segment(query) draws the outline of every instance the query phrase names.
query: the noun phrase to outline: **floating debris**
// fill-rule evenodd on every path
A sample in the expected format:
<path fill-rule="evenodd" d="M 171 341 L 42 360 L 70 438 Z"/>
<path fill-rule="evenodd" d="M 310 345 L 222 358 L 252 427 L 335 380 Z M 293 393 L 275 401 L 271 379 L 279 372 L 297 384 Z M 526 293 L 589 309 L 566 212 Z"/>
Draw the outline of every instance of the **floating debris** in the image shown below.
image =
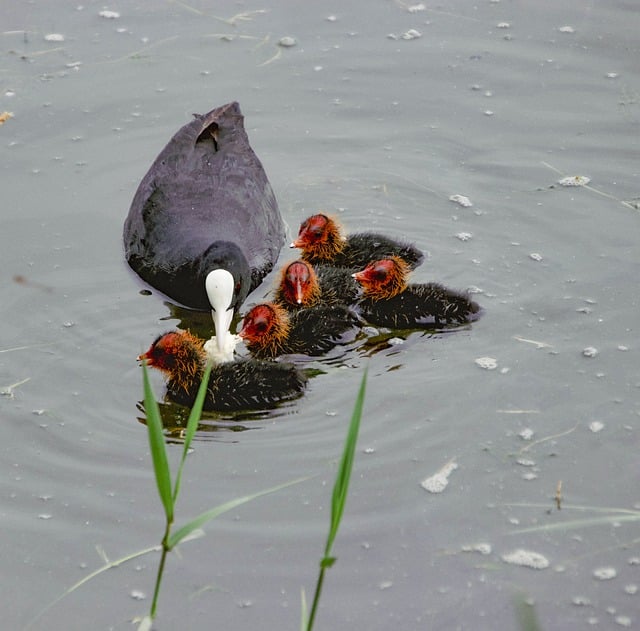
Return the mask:
<path fill-rule="evenodd" d="M 602 422 L 598 421 L 594 421 L 589 424 L 589 428 L 591 432 L 596 433 L 597 433 L 603 430 L 605 426 Z"/>
<path fill-rule="evenodd" d="M 422 33 L 414 29 L 410 29 L 404 33 L 400 36 L 401 39 L 406 40 L 410 40 L 417 39 L 422 37 Z"/>
<path fill-rule="evenodd" d="M 451 461 L 446 464 L 435 474 L 427 478 L 420 483 L 425 490 L 431 493 L 442 493 L 448 485 L 449 481 L 448 479 L 450 475 L 458 466 L 455 461 Z"/>
<path fill-rule="evenodd" d="M 1 113 L 0 114 L 0 125 L 4 124 L 9 119 L 14 117 L 14 114 L 11 112 L 5 111 Z"/>
<path fill-rule="evenodd" d="M 531 441 L 534 435 L 534 431 L 530 428 L 524 428 L 524 429 L 520 431 L 518 435 L 521 439 L 525 441 Z"/>
<path fill-rule="evenodd" d="M 488 370 L 492 370 L 496 369 L 498 365 L 496 358 L 488 357 L 484 356 L 486 357 L 481 357 L 474 360 L 476 365 L 477 365 L 481 368 Z"/>
<path fill-rule="evenodd" d="M 628 351 L 629 349 L 630 348 L 624 345 L 618 345 L 617 350 L 624 352 Z"/>
<path fill-rule="evenodd" d="M 598 355 L 598 350 L 594 347 L 586 347 L 582 352 L 583 357 L 592 358 Z"/>
<path fill-rule="evenodd" d="M 17 387 L 26 383 L 31 379 L 27 378 L 20 381 L 0 389 L 0 395 L 10 397 L 8 398 L 13 398 L 14 394 L 13 390 Z"/>
<path fill-rule="evenodd" d="M 337 16 L 335 15 L 330 15 L 326 17 L 326 21 L 332 22 L 336 22 L 337 20 Z"/>
<path fill-rule="evenodd" d="M 295 38 L 290 36 L 284 36 L 278 41 L 278 45 L 285 48 L 292 47 L 296 46 L 297 42 Z"/>
<path fill-rule="evenodd" d="M 502 559 L 505 563 L 527 567 L 534 569 L 546 569 L 549 565 L 548 559 L 541 554 L 535 552 L 522 549 L 518 549 L 508 554 L 503 555 Z"/>
<path fill-rule="evenodd" d="M 592 604 L 590 599 L 584 596 L 576 596 L 572 598 L 572 604 L 578 606 L 591 606 L 591 603 Z"/>
<path fill-rule="evenodd" d="M 529 254 L 529 258 L 537 262 L 542 261 L 543 258 L 541 254 L 534 252 Z"/>
<path fill-rule="evenodd" d="M 575 29 L 571 26 L 563 26 L 558 28 L 558 31 L 564 33 L 574 33 L 575 31 Z"/>
<path fill-rule="evenodd" d="M 513 340 L 514 339 L 518 341 L 535 345 L 538 348 L 552 348 L 553 346 L 552 345 L 547 343 L 529 339 L 518 336 L 513 336 Z"/>
<path fill-rule="evenodd" d="M 458 194 L 454 194 L 449 197 L 449 201 L 451 201 L 463 207 L 472 207 L 473 204 L 468 197 Z"/>
<path fill-rule="evenodd" d="M 407 11 L 410 13 L 414 13 L 421 12 L 426 10 L 426 6 L 422 3 L 414 5 L 407 7 Z"/>
<path fill-rule="evenodd" d="M 101 17 L 107 19 L 116 19 L 120 18 L 120 13 L 115 11 L 107 10 L 102 10 L 97 14 Z"/>
<path fill-rule="evenodd" d="M 557 183 L 562 186 L 569 187 L 573 187 L 584 186 L 588 184 L 591 180 L 591 178 L 587 176 L 576 175 L 574 176 L 568 176 L 560 179 Z"/>
<path fill-rule="evenodd" d="M 130 593 L 130 597 L 135 600 L 142 600 L 146 599 L 146 595 L 143 591 L 139 590 L 132 590 Z"/>
<path fill-rule="evenodd" d="M 605 77 L 610 79 L 614 79 L 618 77 L 619 75 L 619 73 L 615 72 L 608 72 L 610 73 L 606 73 Z"/>
<path fill-rule="evenodd" d="M 501 22 L 497 24 L 496 27 L 502 29 L 509 29 L 511 26 L 511 24 L 507 22 Z"/>
<path fill-rule="evenodd" d="M 467 232 L 460 232 L 455 235 L 458 239 L 464 242 L 465 242 L 471 239 L 473 235 L 471 233 Z"/>
<path fill-rule="evenodd" d="M 464 552 L 475 552 L 479 553 L 483 555 L 490 555 L 492 551 L 492 546 L 488 543 L 477 543 L 479 544 L 465 545 L 460 549 Z"/>
<path fill-rule="evenodd" d="M 52 42 L 62 42 L 66 39 L 65 38 L 63 34 L 55 33 L 51 33 L 44 36 L 45 41 Z"/>
<path fill-rule="evenodd" d="M 625 594 L 626 593 L 630 595 L 634 595 L 638 593 L 638 589 L 639 589 L 637 584 L 629 584 L 624 587 Z"/>
<path fill-rule="evenodd" d="M 615 568 L 611 567 L 602 567 L 594 570 L 593 573 L 594 578 L 601 580 L 610 580 L 617 577 L 617 572 Z"/>
<path fill-rule="evenodd" d="M 494 111 L 490 110 L 486 110 L 482 113 L 486 116 L 492 116 L 494 115 Z"/>

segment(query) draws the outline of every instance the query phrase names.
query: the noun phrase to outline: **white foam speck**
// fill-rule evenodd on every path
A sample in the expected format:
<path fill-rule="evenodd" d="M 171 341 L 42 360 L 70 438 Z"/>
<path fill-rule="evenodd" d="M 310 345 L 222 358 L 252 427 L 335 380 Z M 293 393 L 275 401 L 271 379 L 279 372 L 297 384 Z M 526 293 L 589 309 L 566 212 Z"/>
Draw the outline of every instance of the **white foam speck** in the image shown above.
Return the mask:
<path fill-rule="evenodd" d="M 63 42 L 65 39 L 64 35 L 59 33 L 51 33 L 44 36 L 45 41 L 54 42 Z"/>
<path fill-rule="evenodd" d="M 594 347 L 589 346 L 583 349 L 582 353 L 584 357 L 591 358 L 595 357 L 598 353 L 598 350 Z"/>
<path fill-rule="evenodd" d="M 442 493 L 448 485 L 449 481 L 448 479 L 452 471 L 458 468 L 458 464 L 453 461 L 446 464 L 435 474 L 427 478 L 421 482 L 422 488 L 431 493 Z"/>
<path fill-rule="evenodd" d="M 107 19 L 116 19 L 120 18 L 120 13 L 115 11 L 105 10 L 103 10 L 98 13 L 99 16 L 104 18 Z"/>
<path fill-rule="evenodd" d="M 593 575 L 596 579 L 603 580 L 610 580 L 617 577 L 617 572 L 615 568 L 611 567 L 602 567 L 594 570 Z"/>
<path fill-rule="evenodd" d="M 480 367 L 487 370 L 492 370 L 496 369 L 498 365 L 496 359 L 491 357 L 482 357 L 475 359 L 475 363 Z"/>
<path fill-rule="evenodd" d="M 454 194 L 449 197 L 449 201 L 451 201 L 463 207 L 471 207 L 474 205 L 469 198 L 465 196 L 458 194 Z"/>
<path fill-rule="evenodd" d="M 587 176 L 576 175 L 574 176 L 568 176 L 558 180 L 558 184 L 562 186 L 569 187 L 575 187 L 587 185 L 591 180 L 591 178 Z"/>
<path fill-rule="evenodd" d="M 527 567 L 534 569 L 547 569 L 550 563 L 546 557 L 539 553 L 522 549 L 517 549 L 512 552 L 502 556 L 502 559 L 505 563 Z"/>
<path fill-rule="evenodd" d="M 290 36 L 284 36 L 278 41 L 278 45 L 282 47 L 291 47 L 296 46 L 297 42 L 295 38 Z"/>
<path fill-rule="evenodd" d="M 422 37 L 421 33 L 415 29 L 410 29 L 404 33 L 399 37 L 404 40 L 410 40 L 417 39 Z"/>
<path fill-rule="evenodd" d="M 462 546 L 461 550 L 464 552 L 475 552 L 479 553 L 483 555 L 487 555 L 491 554 L 492 550 L 491 544 L 487 543 L 478 543 L 474 544 Z"/>

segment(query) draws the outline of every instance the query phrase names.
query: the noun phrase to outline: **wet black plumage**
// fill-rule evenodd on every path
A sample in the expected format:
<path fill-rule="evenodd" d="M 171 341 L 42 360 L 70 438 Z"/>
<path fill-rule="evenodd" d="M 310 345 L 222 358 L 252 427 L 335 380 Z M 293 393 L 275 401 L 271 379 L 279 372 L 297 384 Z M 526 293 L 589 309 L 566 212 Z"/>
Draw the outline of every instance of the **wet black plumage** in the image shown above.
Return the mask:
<path fill-rule="evenodd" d="M 232 307 L 237 308 L 272 268 L 284 243 L 285 227 L 273 192 L 261 163 L 250 146 L 239 105 L 234 102 L 200 115 L 177 132 L 158 156 L 138 187 L 124 225 L 123 238 L 126 259 L 133 270 L 145 281 L 178 303 L 194 309 L 208 310 L 210 306 L 205 287 L 205 277 L 213 269 L 226 268 L 234 278 L 235 289 Z"/>

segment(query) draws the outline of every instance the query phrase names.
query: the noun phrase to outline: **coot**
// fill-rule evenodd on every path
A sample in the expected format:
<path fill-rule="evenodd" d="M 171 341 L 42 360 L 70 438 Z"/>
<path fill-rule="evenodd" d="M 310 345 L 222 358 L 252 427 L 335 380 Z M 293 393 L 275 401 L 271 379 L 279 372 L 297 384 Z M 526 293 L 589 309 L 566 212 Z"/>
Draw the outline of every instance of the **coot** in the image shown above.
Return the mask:
<path fill-rule="evenodd" d="M 218 345 L 221 351 L 229 345 L 226 337 L 234 312 L 273 267 L 284 241 L 285 229 L 274 194 L 261 163 L 250 146 L 239 105 L 233 102 L 201 115 L 180 129 L 158 156 L 139 185 L 124 225 L 124 248 L 127 262 L 143 280 L 184 306 L 200 310 L 212 309 Z"/>
<path fill-rule="evenodd" d="M 303 260 L 296 260 L 284 267 L 281 273 L 280 281 L 275 292 L 275 300 L 289 310 L 305 308 L 322 304 L 329 305 L 343 304 L 350 305 L 356 301 L 362 292 L 360 285 L 352 276 L 356 269 L 335 267 L 324 265 L 313 265 Z"/>
<path fill-rule="evenodd" d="M 272 358 L 285 354 L 301 354 L 316 356 L 324 354 L 338 344 L 350 341 L 347 334 L 354 331 L 360 323 L 358 317 L 344 305 L 326 306 L 324 305 L 296 311 L 291 313 L 279 304 L 272 302 L 266 302 L 255 306 L 245 315 L 239 335 L 243 338 L 248 349 L 255 356 L 261 358 Z"/>
<path fill-rule="evenodd" d="M 479 305 L 469 298 L 468 294 L 451 289 L 437 283 L 415 284 L 407 284 L 407 277 L 410 270 L 408 264 L 399 257 L 392 257 L 370 263 L 365 269 L 352 275 L 364 287 L 364 296 L 358 304 L 358 311 L 363 318 L 372 324 L 398 329 L 456 323 L 464 323 L 472 321 L 479 317 L 481 310 Z"/>
<path fill-rule="evenodd" d="M 291 363 L 271 362 L 252 359 L 244 359 L 214 366 L 210 376 L 204 409 L 212 411 L 223 411 L 265 409 L 301 396 L 307 381 L 306 376 Z M 187 406 L 192 406 L 201 382 L 206 363 L 206 356 L 202 340 L 185 331 L 171 331 L 158 337 L 147 351 L 137 359 L 147 361 L 149 365 L 162 371 L 168 376 L 167 387 L 167 397 L 174 402 Z"/>
<path fill-rule="evenodd" d="M 344 236 L 342 228 L 335 217 L 331 217 L 324 214 L 316 214 L 306 219 L 300 226 L 298 237 L 289 247 L 302 248 L 302 258 L 314 264 L 329 264 L 334 266 L 360 269 L 372 261 L 390 256 L 400 256 L 409 264 L 412 269 L 421 264 L 425 255 L 412 244 L 390 238 L 381 234 L 368 232 L 356 233 Z"/>

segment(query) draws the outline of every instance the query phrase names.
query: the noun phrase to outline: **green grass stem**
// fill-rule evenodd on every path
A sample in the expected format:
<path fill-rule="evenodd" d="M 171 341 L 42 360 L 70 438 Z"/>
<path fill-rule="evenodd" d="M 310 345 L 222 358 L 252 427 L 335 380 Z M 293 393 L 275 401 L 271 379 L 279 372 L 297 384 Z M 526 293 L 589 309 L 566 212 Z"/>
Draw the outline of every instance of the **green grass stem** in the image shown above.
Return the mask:
<path fill-rule="evenodd" d="M 367 369 L 365 369 L 352 414 L 343 451 L 334 485 L 332 496 L 330 528 L 328 534 L 323 557 L 320 562 L 320 568 L 313 600 L 309 616 L 306 622 L 306 631 L 312 631 L 325 577 L 325 571 L 335 563 L 336 559 L 332 555 L 332 549 L 341 521 L 345 506 L 354 459 L 366 389 Z M 306 619 L 303 608 L 303 621 Z"/>
<path fill-rule="evenodd" d="M 142 363 L 143 374 L 144 404 L 147 420 L 148 435 L 157 488 L 165 511 L 166 519 L 169 524 L 173 522 L 173 516 L 174 503 L 171 480 L 164 435 L 162 420 L 158 404 L 155 398 L 149 379 L 146 361 Z"/>

